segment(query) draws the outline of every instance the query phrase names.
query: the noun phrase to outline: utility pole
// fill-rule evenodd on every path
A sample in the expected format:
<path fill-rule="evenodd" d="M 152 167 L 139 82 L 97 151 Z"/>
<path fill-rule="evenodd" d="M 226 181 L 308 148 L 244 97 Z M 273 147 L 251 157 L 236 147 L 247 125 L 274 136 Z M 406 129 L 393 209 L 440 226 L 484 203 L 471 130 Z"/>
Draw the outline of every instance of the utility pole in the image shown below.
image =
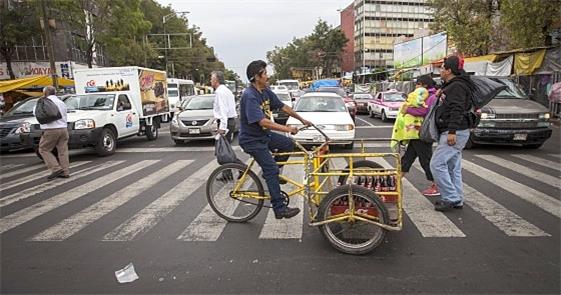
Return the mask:
<path fill-rule="evenodd" d="M 166 74 L 167 76 L 168 69 L 168 65 L 167 48 L 171 49 L 171 45 L 170 38 L 166 31 L 166 22 L 168 18 L 175 16 L 178 14 L 184 15 L 190 13 L 189 11 L 184 11 L 182 12 L 173 12 L 162 17 L 163 28 L 165 41 L 164 51 L 165 67 Z M 174 77 L 175 73 L 174 74 L 174 70 L 171 77 Z M 172 69 L 173 69 L 173 65 L 172 64 Z"/>
<path fill-rule="evenodd" d="M 51 31 L 51 20 L 47 16 L 47 11 L 46 2 L 49 0 L 41 0 L 42 14 L 42 19 L 41 24 L 44 30 L 45 37 L 47 42 L 47 49 L 49 57 L 51 75 L 54 88 L 58 90 L 58 82 L 56 68 L 55 64 L 54 49 L 54 45 L 52 40 Z M 52 23 L 54 27 L 54 20 L 53 18 Z"/>

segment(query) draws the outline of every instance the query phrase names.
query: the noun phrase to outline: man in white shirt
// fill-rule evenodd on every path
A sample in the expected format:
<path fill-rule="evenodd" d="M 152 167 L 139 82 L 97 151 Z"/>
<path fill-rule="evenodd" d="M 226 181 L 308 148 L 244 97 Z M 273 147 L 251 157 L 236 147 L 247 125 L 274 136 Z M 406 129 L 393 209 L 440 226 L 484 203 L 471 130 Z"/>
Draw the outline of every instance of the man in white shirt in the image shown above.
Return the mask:
<path fill-rule="evenodd" d="M 65 178 L 70 177 L 69 170 L 68 142 L 69 138 L 67 127 L 67 109 L 65 104 L 56 95 L 56 90 L 53 86 L 48 86 L 43 89 L 44 99 L 48 99 L 55 103 L 58 108 L 61 115 L 61 119 L 44 124 L 40 124 L 41 129 L 44 130 L 39 143 L 39 152 L 48 168 L 52 172 L 46 179 L 50 181 L 58 177 Z M 56 146 L 58 156 L 58 161 L 52 152 Z"/>
<path fill-rule="evenodd" d="M 225 135 L 226 139 L 231 143 L 233 138 L 233 134 L 236 127 L 235 118 L 237 117 L 235 99 L 233 93 L 225 85 L 225 80 L 223 72 L 219 71 L 213 71 L 211 74 L 211 85 L 215 90 L 215 97 L 213 111 L 214 117 L 218 123 L 218 133 Z"/>

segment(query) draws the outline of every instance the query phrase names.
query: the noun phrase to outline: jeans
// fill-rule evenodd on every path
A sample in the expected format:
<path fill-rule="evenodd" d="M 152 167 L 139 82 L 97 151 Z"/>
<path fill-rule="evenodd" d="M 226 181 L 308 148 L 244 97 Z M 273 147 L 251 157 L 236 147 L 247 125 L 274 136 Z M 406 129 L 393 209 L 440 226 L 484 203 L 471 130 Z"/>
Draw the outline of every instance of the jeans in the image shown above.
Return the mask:
<path fill-rule="evenodd" d="M 419 139 L 409 140 L 406 151 L 405 152 L 401 159 L 402 172 L 409 172 L 410 169 L 416 158 L 418 157 L 421 165 L 425 173 L 427 179 L 433 183 L 434 179 L 430 169 L 430 163 L 432 155 L 432 143 L 425 142 Z"/>
<path fill-rule="evenodd" d="M 435 182 L 441 194 L 441 199 L 448 202 L 463 204 L 463 193 L 462 170 L 461 166 L 462 158 L 462 151 L 469 138 L 470 134 L 469 129 L 464 130 L 456 130 L 456 144 L 450 147 L 447 142 L 447 131 L 440 134 L 438 145 L 433 154 L 430 164 L 431 171 L 435 179 Z"/>
<path fill-rule="evenodd" d="M 281 152 L 289 152 L 293 151 L 293 143 L 291 139 L 279 134 L 271 132 L 266 140 L 261 140 L 244 143 L 240 145 L 245 152 L 253 157 L 260 166 L 270 194 L 271 199 L 271 203 L 275 212 L 279 212 L 285 209 L 281 192 L 279 180 L 279 167 L 276 162 L 284 162 L 288 160 L 289 156 L 278 156 L 274 158 L 271 153 L 272 151 Z"/>

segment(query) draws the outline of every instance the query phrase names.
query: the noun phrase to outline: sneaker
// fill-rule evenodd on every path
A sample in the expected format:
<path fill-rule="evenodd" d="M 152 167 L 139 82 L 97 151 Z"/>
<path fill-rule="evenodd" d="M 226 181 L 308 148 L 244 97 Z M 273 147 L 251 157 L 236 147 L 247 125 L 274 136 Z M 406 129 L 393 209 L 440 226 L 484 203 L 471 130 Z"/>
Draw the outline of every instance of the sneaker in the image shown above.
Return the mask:
<path fill-rule="evenodd" d="M 58 170 L 50 174 L 47 178 L 48 182 L 49 181 L 53 180 L 63 174 L 65 172 L 61 169 L 59 170 Z"/>
<path fill-rule="evenodd" d="M 62 178 L 69 178 L 70 177 L 69 173 L 68 175 L 66 174 L 62 174 L 57 177 Z"/>
<path fill-rule="evenodd" d="M 285 208 L 277 212 L 275 210 L 275 218 L 277 219 L 288 218 L 286 219 L 291 218 L 297 215 L 300 211 L 300 209 L 299 208 L 295 208 L 285 207 Z"/>
<path fill-rule="evenodd" d="M 451 202 L 446 200 L 440 200 L 437 200 L 434 205 L 434 209 L 437 211 L 443 212 L 446 211 L 453 209 L 462 209 L 463 207 L 463 203 L 460 201 L 455 202 Z"/>
<path fill-rule="evenodd" d="M 440 196 L 440 193 L 437 186 L 434 183 L 426 189 L 422 191 L 422 193 L 424 196 L 431 197 L 435 197 Z"/>

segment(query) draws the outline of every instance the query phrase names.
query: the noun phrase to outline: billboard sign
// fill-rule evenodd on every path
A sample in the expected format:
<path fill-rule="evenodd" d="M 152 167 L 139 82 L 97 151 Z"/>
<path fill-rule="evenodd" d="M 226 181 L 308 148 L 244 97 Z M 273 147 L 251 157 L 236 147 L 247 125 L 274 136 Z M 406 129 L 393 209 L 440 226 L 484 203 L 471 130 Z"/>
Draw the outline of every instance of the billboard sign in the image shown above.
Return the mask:
<path fill-rule="evenodd" d="M 447 32 L 442 32 L 437 34 L 429 36 L 424 37 L 422 42 L 423 46 L 423 55 L 422 64 L 425 65 L 443 58 L 447 55 Z"/>
<path fill-rule="evenodd" d="M 419 39 L 415 39 L 394 45 L 394 58 L 393 62 L 394 68 L 398 68 L 413 67 L 421 65 L 422 59 L 422 38 L 417 38 Z"/>

